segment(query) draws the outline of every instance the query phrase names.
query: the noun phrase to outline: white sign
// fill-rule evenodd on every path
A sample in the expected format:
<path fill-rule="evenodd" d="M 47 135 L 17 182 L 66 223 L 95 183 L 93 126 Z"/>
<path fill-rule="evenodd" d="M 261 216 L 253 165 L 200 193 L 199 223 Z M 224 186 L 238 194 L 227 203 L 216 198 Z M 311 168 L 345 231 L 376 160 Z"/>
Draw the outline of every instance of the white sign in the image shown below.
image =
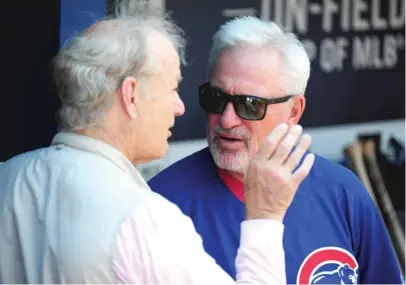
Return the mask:
<path fill-rule="evenodd" d="M 318 64 L 323 72 L 343 71 L 346 62 L 349 61 L 351 67 L 355 70 L 370 70 L 389 69 L 395 67 L 398 61 L 398 52 L 404 52 L 405 39 L 403 30 L 405 23 L 405 0 L 325 0 L 315 3 L 308 0 L 260 0 L 260 12 L 256 8 L 248 7 L 237 9 L 224 9 L 221 14 L 226 17 L 232 17 L 244 15 L 254 15 L 266 20 L 272 20 L 289 31 L 295 32 L 301 39 L 312 61 Z M 321 22 L 320 29 L 324 37 L 319 41 L 306 38 L 310 23 L 316 20 Z M 388 9 L 383 13 L 382 4 L 388 5 Z"/>

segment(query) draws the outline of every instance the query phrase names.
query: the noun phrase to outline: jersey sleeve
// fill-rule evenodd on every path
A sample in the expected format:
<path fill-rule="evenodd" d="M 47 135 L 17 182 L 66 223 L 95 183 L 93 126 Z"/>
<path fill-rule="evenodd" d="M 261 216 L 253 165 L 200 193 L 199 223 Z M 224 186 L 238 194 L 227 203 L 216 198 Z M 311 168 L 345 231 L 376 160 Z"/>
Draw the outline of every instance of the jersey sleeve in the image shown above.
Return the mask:
<path fill-rule="evenodd" d="M 359 283 L 364 284 L 404 284 L 402 275 L 386 226 L 379 210 L 374 201 L 363 185 L 359 180 L 354 179 L 351 186 L 348 190 L 352 200 L 350 204 L 350 217 L 354 243 L 356 249 L 356 253 L 359 266 Z"/>

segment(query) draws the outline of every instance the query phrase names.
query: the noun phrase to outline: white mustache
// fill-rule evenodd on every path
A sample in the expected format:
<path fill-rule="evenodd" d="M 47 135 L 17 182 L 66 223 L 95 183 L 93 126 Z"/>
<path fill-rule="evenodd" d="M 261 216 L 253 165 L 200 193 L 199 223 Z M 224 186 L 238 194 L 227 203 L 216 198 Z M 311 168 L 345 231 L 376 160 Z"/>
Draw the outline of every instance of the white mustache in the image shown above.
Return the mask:
<path fill-rule="evenodd" d="M 218 125 L 216 125 L 213 129 L 212 133 L 212 137 L 213 141 L 216 137 L 220 136 L 225 135 L 231 136 L 242 140 L 248 141 L 250 138 L 250 134 L 245 130 L 241 129 L 237 129 L 235 128 L 226 130 L 222 128 Z"/>

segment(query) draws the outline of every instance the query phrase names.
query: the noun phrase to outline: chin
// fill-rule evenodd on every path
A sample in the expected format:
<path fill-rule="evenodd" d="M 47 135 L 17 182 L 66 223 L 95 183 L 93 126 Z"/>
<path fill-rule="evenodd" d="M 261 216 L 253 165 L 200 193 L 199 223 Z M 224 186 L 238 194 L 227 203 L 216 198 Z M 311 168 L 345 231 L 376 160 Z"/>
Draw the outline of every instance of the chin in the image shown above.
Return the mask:
<path fill-rule="evenodd" d="M 161 159 L 167 154 L 169 147 L 167 141 L 165 144 L 161 144 L 160 146 L 155 145 L 151 145 L 151 147 L 147 149 L 146 149 L 141 153 L 145 154 L 143 156 L 138 158 L 132 163 L 137 164 L 143 164 L 151 162 L 155 160 L 157 160 Z"/>
<path fill-rule="evenodd" d="M 218 168 L 240 173 L 245 173 L 248 166 L 249 160 L 248 155 L 246 151 L 226 151 L 219 149 L 215 146 L 211 145 L 210 149 L 213 159 Z"/>
<path fill-rule="evenodd" d="M 155 152 L 155 156 L 154 160 L 163 158 L 163 157 L 167 155 L 169 149 L 169 145 L 167 141 L 165 141 L 165 143 L 161 145 L 161 147 Z"/>

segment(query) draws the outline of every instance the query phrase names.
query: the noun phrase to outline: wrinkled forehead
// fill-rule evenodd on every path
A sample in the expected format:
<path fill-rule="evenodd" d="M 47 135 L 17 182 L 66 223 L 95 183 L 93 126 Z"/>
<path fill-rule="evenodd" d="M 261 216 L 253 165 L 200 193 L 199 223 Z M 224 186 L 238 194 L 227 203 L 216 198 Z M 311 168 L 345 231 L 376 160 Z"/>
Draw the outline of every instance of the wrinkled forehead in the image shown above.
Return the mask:
<path fill-rule="evenodd" d="M 257 47 L 246 47 L 242 48 L 228 49 L 222 51 L 219 55 L 210 74 L 210 81 L 211 85 L 217 87 L 230 94 L 236 94 L 255 95 L 263 97 L 276 97 L 284 94 L 282 83 L 282 77 L 283 65 L 282 58 L 279 52 L 275 50 L 271 50 Z"/>

